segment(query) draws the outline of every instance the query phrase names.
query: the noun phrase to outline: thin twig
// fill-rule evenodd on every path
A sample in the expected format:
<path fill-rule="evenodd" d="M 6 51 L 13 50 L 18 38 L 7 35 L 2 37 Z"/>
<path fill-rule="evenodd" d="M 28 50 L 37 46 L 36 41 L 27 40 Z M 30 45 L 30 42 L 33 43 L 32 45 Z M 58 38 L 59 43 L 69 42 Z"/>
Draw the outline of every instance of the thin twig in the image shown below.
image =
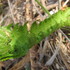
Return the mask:
<path fill-rule="evenodd" d="M 38 14 L 42 17 L 43 17 L 43 16 L 38 9 L 35 4 L 35 0 L 32 0 L 32 3 Z"/>
<path fill-rule="evenodd" d="M 60 11 L 61 7 L 61 1 L 63 0 L 58 0 L 58 8 Z"/>
<path fill-rule="evenodd" d="M 59 29 L 59 30 L 68 41 L 70 42 L 70 40 L 63 31 Z"/>
<path fill-rule="evenodd" d="M 48 10 L 37 0 L 35 0 L 41 7 L 44 11 L 45 12 L 50 16 L 51 16 Z"/>
<path fill-rule="evenodd" d="M 7 14 L 1 19 L 0 24 L 1 25 L 4 20 L 10 15 Z"/>
<path fill-rule="evenodd" d="M 10 16 L 10 10 L 8 10 L 7 14 L 1 19 L 0 24 L 1 25 L 4 20 L 9 16 Z M 13 5 L 12 4 L 12 9 L 14 9 L 16 5 L 17 4 Z"/>
<path fill-rule="evenodd" d="M 63 8 L 69 1 L 70 0 L 65 0 L 67 1 L 63 4 Z"/>
<path fill-rule="evenodd" d="M 49 65 L 50 66 L 53 62 L 55 60 L 56 56 L 57 55 L 59 51 L 59 47 L 58 46 L 51 58 L 46 62 L 45 66 Z"/>
<path fill-rule="evenodd" d="M 42 5 L 46 8 L 46 6 L 45 1 L 46 1 L 48 0 L 41 0 Z"/>
<path fill-rule="evenodd" d="M 14 18 L 14 13 L 11 11 L 13 10 L 11 6 L 11 4 L 9 0 L 7 0 L 8 2 L 9 7 L 11 14 L 13 20 L 16 25 L 16 22 Z"/>

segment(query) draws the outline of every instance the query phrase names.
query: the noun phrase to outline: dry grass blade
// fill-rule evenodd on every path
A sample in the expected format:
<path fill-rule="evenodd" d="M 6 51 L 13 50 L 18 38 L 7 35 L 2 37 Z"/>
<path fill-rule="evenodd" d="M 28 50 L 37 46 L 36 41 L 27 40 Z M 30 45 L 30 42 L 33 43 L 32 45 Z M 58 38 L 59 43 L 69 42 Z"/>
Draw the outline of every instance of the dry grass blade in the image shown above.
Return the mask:
<path fill-rule="evenodd" d="M 11 6 L 11 4 L 9 0 L 7 0 L 8 2 L 9 7 L 11 14 L 11 16 L 15 24 L 16 24 L 16 22 L 14 18 L 14 14 L 12 10 L 13 10 Z"/>
<path fill-rule="evenodd" d="M 45 66 L 49 66 L 52 65 L 59 51 L 59 46 L 55 51 L 53 55 L 51 57 L 46 63 Z"/>
<path fill-rule="evenodd" d="M 66 46 L 62 43 L 61 44 L 60 47 L 61 45 L 60 50 L 60 55 L 63 62 L 68 70 L 70 70 L 70 64 L 68 62 L 68 58 L 69 60 L 67 50 L 68 50 Z M 57 41 L 59 42 L 58 39 Z"/>
<path fill-rule="evenodd" d="M 60 57 L 61 55 L 62 60 L 64 63 L 67 69 L 70 70 L 70 66 L 66 61 L 68 60 L 65 58 L 66 56 L 65 57 L 63 53 L 61 49 L 60 53 Z"/>
<path fill-rule="evenodd" d="M 70 40 L 63 31 L 59 29 L 59 33 L 60 31 L 63 35 L 69 42 L 70 44 Z"/>
<path fill-rule="evenodd" d="M 40 17 L 44 17 L 43 16 L 39 10 L 36 6 L 36 4 L 35 0 L 32 0 L 32 3 L 34 7 L 34 11 L 35 9 L 40 16 Z"/>

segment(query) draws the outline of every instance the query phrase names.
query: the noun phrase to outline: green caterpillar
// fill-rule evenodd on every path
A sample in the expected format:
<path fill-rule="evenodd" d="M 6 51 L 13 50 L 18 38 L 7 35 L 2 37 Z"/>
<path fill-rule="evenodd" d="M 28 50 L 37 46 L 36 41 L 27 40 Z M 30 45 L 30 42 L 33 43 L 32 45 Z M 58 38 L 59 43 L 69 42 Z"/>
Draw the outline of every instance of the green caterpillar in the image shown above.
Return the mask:
<path fill-rule="evenodd" d="M 23 26 L 19 26 L 16 24 L 12 30 L 10 25 L 8 26 L 6 26 L 0 27 L 0 60 L 2 61 L 14 58 L 22 57 L 22 56 L 26 55 L 26 54 L 30 48 L 34 45 L 38 43 L 47 36 L 48 36 L 58 29 L 63 27 L 66 26 L 70 26 L 70 8 L 65 9 L 67 10 L 61 11 L 61 10 L 56 13 L 48 18 L 49 19 L 46 19 L 43 21 L 39 23 L 41 24 L 37 25 L 36 22 L 34 22 L 31 28 L 30 32 L 28 32 L 26 24 Z"/>

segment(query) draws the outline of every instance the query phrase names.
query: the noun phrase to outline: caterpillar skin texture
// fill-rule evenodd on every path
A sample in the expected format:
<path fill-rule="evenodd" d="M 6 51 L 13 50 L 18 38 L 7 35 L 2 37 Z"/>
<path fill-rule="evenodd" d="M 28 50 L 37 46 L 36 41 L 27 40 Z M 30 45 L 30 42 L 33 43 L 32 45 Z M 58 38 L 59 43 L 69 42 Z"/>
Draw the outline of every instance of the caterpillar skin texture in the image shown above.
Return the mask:
<path fill-rule="evenodd" d="M 47 36 L 48 36 L 54 32 L 58 29 L 63 27 L 66 26 L 70 26 L 70 8 L 65 9 L 67 10 L 61 11 L 61 10 L 56 13 L 48 18 L 49 19 L 46 19 L 43 21 L 39 23 L 41 24 L 37 25 L 36 22 L 34 22 L 31 28 L 30 32 L 28 32 L 26 24 L 23 26 L 19 26 L 16 24 L 12 30 L 11 27 L 12 26 L 6 26 L 0 27 L 0 60 L 2 61 L 14 58 L 22 57 L 22 56 L 26 55 L 26 54 L 30 48 L 34 45 L 38 43 Z"/>

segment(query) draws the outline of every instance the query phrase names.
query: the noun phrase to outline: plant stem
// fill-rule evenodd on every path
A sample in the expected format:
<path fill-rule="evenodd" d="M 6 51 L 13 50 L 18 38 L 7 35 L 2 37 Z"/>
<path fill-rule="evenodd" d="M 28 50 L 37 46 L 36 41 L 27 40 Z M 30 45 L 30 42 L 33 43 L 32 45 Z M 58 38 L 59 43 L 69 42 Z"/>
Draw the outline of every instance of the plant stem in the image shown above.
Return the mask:
<path fill-rule="evenodd" d="M 47 9 L 37 0 L 35 0 L 41 7 L 45 13 L 47 13 L 50 17 L 51 15 Z"/>

